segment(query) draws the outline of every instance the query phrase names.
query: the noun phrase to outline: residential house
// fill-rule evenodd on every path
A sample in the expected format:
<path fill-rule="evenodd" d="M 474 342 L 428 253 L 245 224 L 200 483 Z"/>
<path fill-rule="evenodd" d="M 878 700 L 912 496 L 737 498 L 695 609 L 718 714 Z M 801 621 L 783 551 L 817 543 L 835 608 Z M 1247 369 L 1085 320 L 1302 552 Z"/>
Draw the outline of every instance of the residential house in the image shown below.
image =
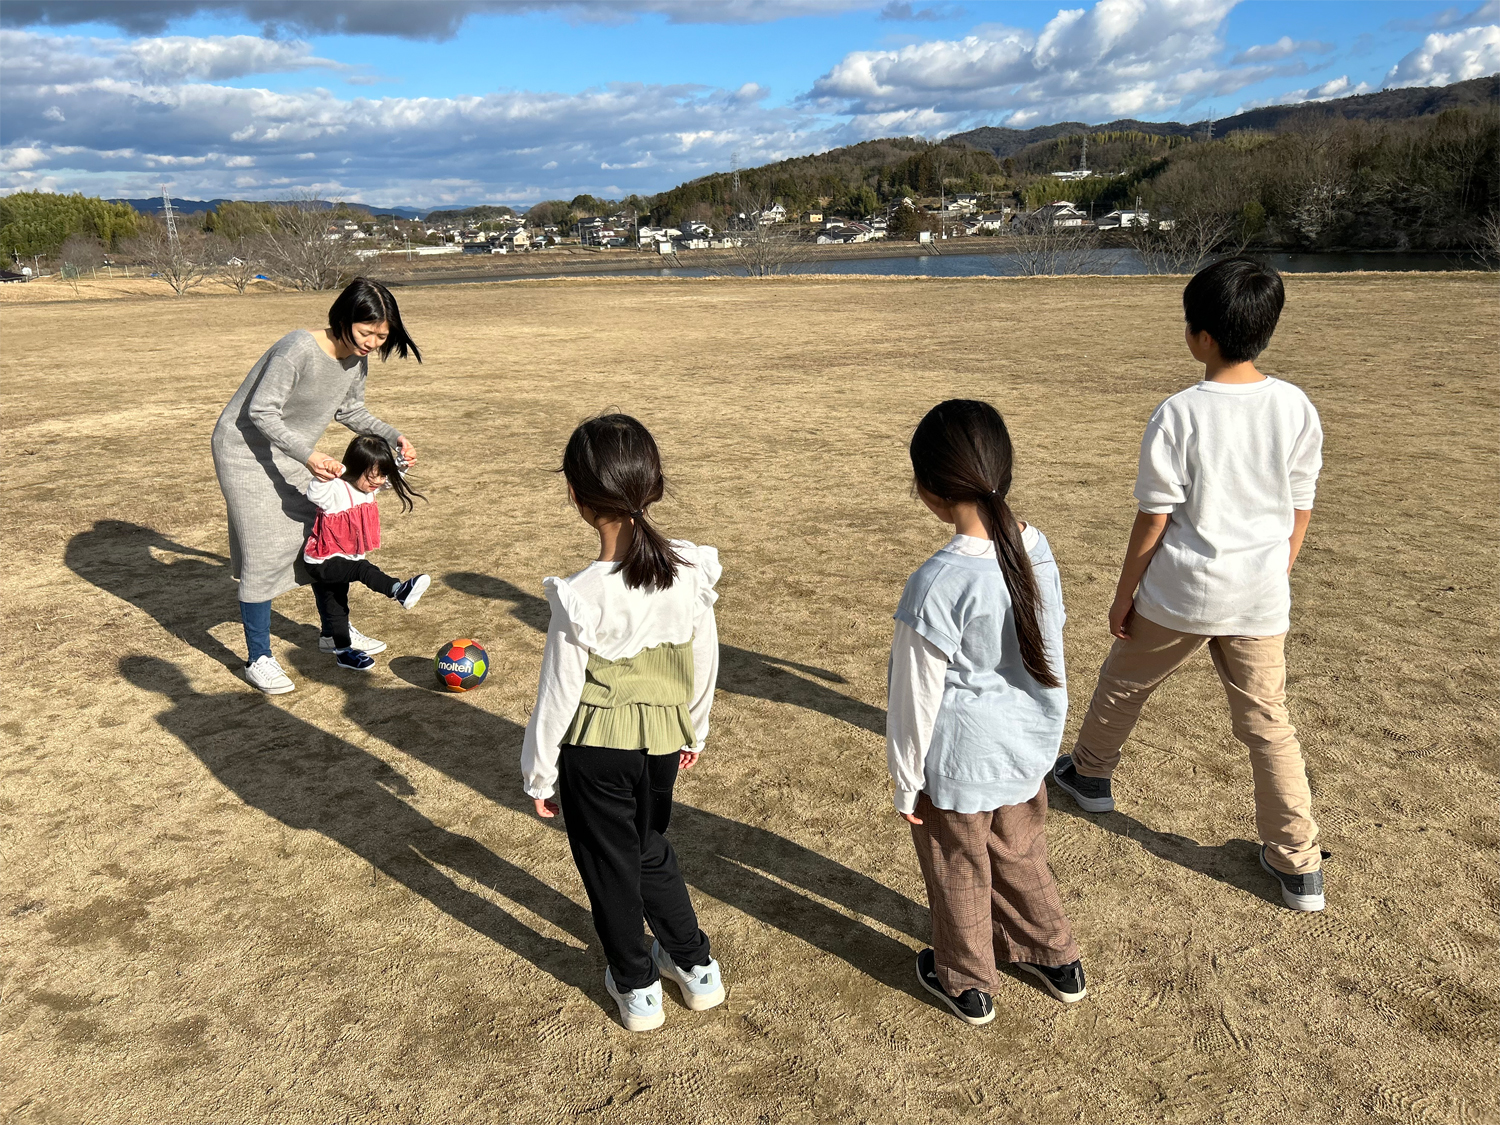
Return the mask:
<path fill-rule="evenodd" d="M 1078 229 L 1094 226 L 1087 214 L 1068 201 L 1058 201 L 1040 207 L 1026 217 L 1028 226 Z"/>
<path fill-rule="evenodd" d="M 1096 222 L 1096 226 L 1101 230 L 1138 227 L 1143 228 L 1148 227 L 1150 223 L 1150 216 L 1148 211 L 1131 209 L 1119 209 L 1111 212 L 1099 218 Z"/>

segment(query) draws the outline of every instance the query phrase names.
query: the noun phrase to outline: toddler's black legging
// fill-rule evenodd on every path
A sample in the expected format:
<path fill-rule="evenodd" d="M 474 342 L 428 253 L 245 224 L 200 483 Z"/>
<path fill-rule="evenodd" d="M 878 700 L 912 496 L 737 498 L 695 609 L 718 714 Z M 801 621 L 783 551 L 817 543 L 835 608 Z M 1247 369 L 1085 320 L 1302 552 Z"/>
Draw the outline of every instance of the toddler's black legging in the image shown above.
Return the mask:
<path fill-rule="evenodd" d="M 337 648 L 346 648 L 350 646 L 348 592 L 351 582 L 358 581 L 379 594 L 389 597 L 400 581 L 388 575 L 366 559 L 357 560 L 335 557 L 318 564 L 308 564 L 308 571 L 314 577 L 313 590 L 322 623 L 323 634 L 332 637 Z"/>
<path fill-rule="evenodd" d="M 565 745 L 559 759 L 559 793 L 570 847 L 590 901 L 594 923 L 617 988 L 622 991 L 649 986 L 659 975 L 642 938 L 643 916 L 665 952 L 683 969 L 709 963 L 709 940 L 700 928 L 672 846 L 665 836 L 671 813 L 672 791 L 678 769 L 678 754 L 648 755 L 645 751 Z"/>

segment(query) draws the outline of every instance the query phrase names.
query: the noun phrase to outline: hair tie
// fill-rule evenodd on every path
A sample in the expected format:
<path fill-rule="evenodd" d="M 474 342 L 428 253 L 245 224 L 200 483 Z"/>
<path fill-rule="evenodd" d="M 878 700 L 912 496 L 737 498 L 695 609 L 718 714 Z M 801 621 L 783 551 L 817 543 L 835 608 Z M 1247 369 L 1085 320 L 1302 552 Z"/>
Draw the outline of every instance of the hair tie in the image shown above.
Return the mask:
<path fill-rule="evenodd" d="M 632 519 L 639 520 L 644 519 L 644 514 L 643 510 L 632 510 L 629 514 Z"/>
<path fill-rule="evenodd" d="M 999 491 L 999 487 L 990 490 L 990 494 L 993 495 L 997 494 Z"/>

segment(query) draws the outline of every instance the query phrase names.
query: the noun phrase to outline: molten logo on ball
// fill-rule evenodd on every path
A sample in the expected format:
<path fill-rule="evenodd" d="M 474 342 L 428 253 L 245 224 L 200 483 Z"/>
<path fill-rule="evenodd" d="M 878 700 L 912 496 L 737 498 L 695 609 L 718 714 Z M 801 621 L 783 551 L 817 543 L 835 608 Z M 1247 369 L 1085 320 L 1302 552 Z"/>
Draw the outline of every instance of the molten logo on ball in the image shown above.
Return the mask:
<path fill-rule="evenodd" d="M 471 690 L 479 686 L 485 679 L 488 669 L 487 651 L 473 639 L 458 639 L 445 644 L 439 649 L 434 662 L 435 672 L 441 686 L 449 691 L 460 692 Z"/>

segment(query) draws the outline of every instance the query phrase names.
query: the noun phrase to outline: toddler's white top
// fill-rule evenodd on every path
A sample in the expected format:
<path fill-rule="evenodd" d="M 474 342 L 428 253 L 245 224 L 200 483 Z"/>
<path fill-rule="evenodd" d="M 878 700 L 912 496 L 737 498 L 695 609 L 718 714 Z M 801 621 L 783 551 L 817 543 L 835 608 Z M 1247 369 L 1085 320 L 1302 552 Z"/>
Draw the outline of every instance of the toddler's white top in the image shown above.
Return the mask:
<path fill-rule="evenodd" d="M 627 587 L 616 562 L 594 562 L 568 578 L 547 577 L 544 582 L 551 610 L 536 701 L 524 735 L 522 757 L 523 786 L 528 796 L 548 798 L 555 792 L 561 744 L 580 707 L 591 654 L 606 662 L 629 658 L 660 645 L 692 644 L 693 690 L 688 706 L 697 743 L 682 749 L 702 752 L 718 671 L 718 640 L 713 606 L 718 597 L 714 588 L 722 572 L 716 548 L 672 539 L 676 553 L 691 565 L 680 567 L 673 585 L 665 590 Z"/>
<path fill-rule="evenodd" d="M 1312 509 L 1321 462 L 1322 430 L 1318 413 L 1302 390 L 1289 383 L 1269 377 L 1257 383 L 1231 384 L 1203 381 L 1164 400 L 1152 415 L 1142 440 L 1135 494 L 1141 512 L 1170 515 L 1170 521 L 1135 595 L 1135 609 L 1149 620 L 1175 630 L 1202 635 L 1275 636 L 1289 629 L 1290 587 L 1287 573 L 1295 510 Z"/>

